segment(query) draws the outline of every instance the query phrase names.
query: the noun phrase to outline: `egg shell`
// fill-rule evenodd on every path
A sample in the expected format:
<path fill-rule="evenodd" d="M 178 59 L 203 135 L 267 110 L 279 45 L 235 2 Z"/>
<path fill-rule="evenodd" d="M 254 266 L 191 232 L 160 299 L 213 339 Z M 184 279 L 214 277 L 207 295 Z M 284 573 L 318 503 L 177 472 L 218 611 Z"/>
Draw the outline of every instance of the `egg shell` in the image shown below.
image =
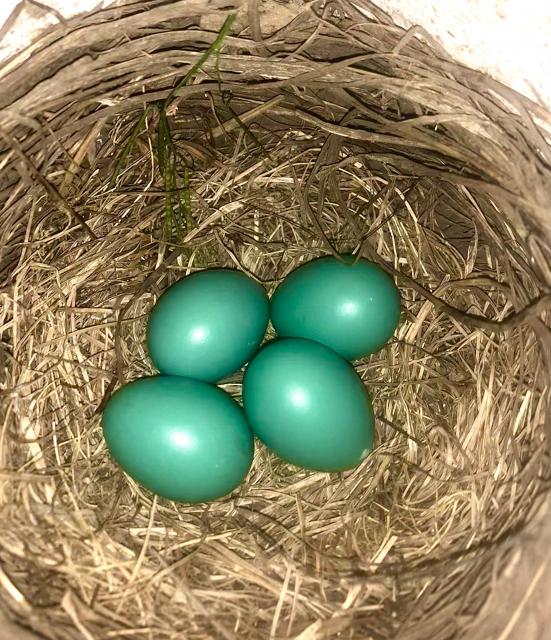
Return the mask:
<path fill-rule="evenodd" d="M 157 376 L 139 379 L 120 388 L 109 400 L 104 410 L 102 420 L 104 437 L 111 455 L 133 479 L 160 496 L 174 500 L 193 503 L 217 499 L 229 493 L 242 482 L 251 465 L 254 449 L 253 435 L 241 407 L 224 391 L 205 382 L 179 377 Z"/>
<path fill-rule="evenodd" d="M 162 374 L 188 377 L 211 382 L 216 382 L 240 369 L 256 352 L 264 336 L 269 317 L 269 302 L 265 291 L 262 286 L 241 272 L 227 269 L 211 269 L 192 274 L 174 284 L 161 295 L 150 314 L 147 327 L 147 345 L 152 361 Z"/>
<path fill-rule="evenodd" d="M 351 364 L 325 346 L 309 340 L 290 338 L 276 340 L 267 344 L 246 368 L 243 384 L 243 401 L 245 413 L 255 434 L 262 442 L 285 460 L 308 469 L 324 471 L 340 471 L 356 467 L 372 448 L 374 419 L 370 396 Z"/>
<path fill-rule="evenodd" d="M 379 266 L 364 259 L 357 260 L 346 254 L 340 260 L 331 255 L 308 262 L 289 274 L 276 290 L 271 301 L 271 319 L 277 334 L 282 337 L 302 337 L 322 343 L 349 360 L 359 359 L 380 349 L 394 333 L 400 318 L 400 295 L 395 283 Z"/>

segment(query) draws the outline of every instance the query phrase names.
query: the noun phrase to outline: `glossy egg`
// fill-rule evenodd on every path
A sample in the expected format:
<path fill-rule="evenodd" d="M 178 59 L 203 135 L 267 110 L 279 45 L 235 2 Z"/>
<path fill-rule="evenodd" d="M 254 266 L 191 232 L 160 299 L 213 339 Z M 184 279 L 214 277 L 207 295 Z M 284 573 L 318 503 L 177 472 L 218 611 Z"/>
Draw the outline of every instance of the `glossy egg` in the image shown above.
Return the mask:
<path fill-rule="evenodd" d="M 269 315 L 269 303 L 263 287 L 243 273 L 227 269 L 212 269 L 195 273 L 175 283 L 160 296 L 150 315 L 147 327 L 147 346 L 154 364 L 162 374 L 189 377 L 211 382 L 217 381 L 240 369 L 255 353 L 264 337 Z"/>
<path fill-rule="evenodd" d="M 374 419 L 371 400 L 365 387 L 350 363 L 325 346 L 309 340 L 291 338 L 276 340 L 267 344 L 246 368 L 243 384 L 243 401 L 245 413 L 256 436 L 267 446 L 285 460 L 308 469 L 324 471 L 340 471 L 356 467 L 372 448 Z"/>
<path fill-rule="evenodd" d="M 352 256 L 346 255 L 340 260 L 332 256 L 325 257 L 306 263 L 287 276 L 274 293 L 271 303 L 271 319 L 277 334 L 283 337 L 303 337 L 322 343 L 349 360 L 361 358 L 380 349 L 394 333 L 400 318 L 400 296 L 394 281 L 377 265 L 363 259 L 356 261 Z"/>
<path fill-rule="evenodd" d="M 193 503 L 212 500 L 226 495 L 241 483 L 252 463 L 254 447 L 252 433 L 241 407 L 224 391 L 207 383 L 192 379 L 166 376 L 139 379 L 120 388 L 107 403 L 102 418 L 103 432 L 109 450 L 114 458 L 133 479 L 160 496 L 174 500 Z"/>

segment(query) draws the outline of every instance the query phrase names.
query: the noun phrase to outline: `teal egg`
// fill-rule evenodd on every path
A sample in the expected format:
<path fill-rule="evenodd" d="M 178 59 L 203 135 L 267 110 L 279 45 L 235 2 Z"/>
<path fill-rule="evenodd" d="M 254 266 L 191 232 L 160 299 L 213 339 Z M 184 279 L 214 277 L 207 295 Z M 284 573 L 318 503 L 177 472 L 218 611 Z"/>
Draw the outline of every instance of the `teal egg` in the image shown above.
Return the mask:
<path fill-rule="evenodd" d="M 325 346 L 309 340 L 289 338 L 276 340 L 267 344 L 247 366 L 243 383 L 243 402 L 245 413 L 256 436 L 267 446 L 285 460 L 308 469 L 324 471 L 340 471 L 356 467 L 372 448 L 374 419 L 371 401 L 366 388 L 350 363 Z"/>
<path fill-rule="evenodd" d="M 114 458 L 133 479 L 160 496 L 174 500 L 193 503 L 217 499 L 229 493 L 242 482 L 251 465 L 254 451 L 253 436 L 242 409 L 229 395 L 220 389 L 198 380 L 166 376 L 139 379 L 120 388 L 107 403 L 102 418 L 103 432 L 109 450 Z"/>
<path fill-rule="evenodd" d="M 379 266 L 364 259 L 356 260 L 347 254 L 340 260 L 332 256 L 317 259 L 300 266 L 287 277 L 276 290 L 271 301 L 271 319 L 277 334 L 283 337 L 301 337 L 319 342 L 329 347 L 348 360 L 361 358 L 380 349 L 394 333 L 400 318 L 400 295 L 394 282 Z"/>
<path fill-rule="evenodd" d="M 213 269 L 195 273 L 175 283 L 160 296 L 150 315 L 147 327 L 147 346 L 154 364 L 162 374 L 189 377 L 211 382 L 217 381 L 240 369 L 256 352 L 264 336 L 269 316 L 269 303 L 263 287 L 243 273 L 227 269 Z"/>

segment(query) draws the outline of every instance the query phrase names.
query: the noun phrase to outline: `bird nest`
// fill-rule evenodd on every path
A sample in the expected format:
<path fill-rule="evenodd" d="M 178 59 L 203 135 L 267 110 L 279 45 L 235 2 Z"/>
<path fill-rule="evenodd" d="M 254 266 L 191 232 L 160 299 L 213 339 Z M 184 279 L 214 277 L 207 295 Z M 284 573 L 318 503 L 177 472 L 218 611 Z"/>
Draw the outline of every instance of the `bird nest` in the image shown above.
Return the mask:
<path fill-rule="evenodd" d="M 551 151 L 545 136 L 548 113 L 499 83 L 456 63 L 420 30 L 403 31 L 367 0 L 299 3 L 152 0 L 127 2 L 54 27 L 2 67 L 0 104 L 0 296 L 1 366 L 0 577 L 2 606 L 15 619 L 45 637 L 59 639 L 351 638 L 440 640 L 463 637 L 489 595 L 512 545 L 549 486 L 547 395 L 549 381 L 551 261 L 549 212 Z M 263 283 L 269 293 L 296 266 L 319 255 L 352 251 L 378 263 L 397 280 L 403 299 L 403 319 L 393 340 L 380 352 L 355 364 L 373 397 L 377 421 L 375 449 L 355 471 L 339 474 L 312 473 L 286 464 L 259 445 L 246 483 L 224 500 L 191 506 L 158 499 L 128 479 L 107 454 L 99 419 L 107 398 L 123 383 L 154 372 L 144 347 L 145 318 L 160 292 L 185 274 L 213 266 L 236 267 Z M 239 399 L 241 375 L 235 375 L 223 387 Z"/>

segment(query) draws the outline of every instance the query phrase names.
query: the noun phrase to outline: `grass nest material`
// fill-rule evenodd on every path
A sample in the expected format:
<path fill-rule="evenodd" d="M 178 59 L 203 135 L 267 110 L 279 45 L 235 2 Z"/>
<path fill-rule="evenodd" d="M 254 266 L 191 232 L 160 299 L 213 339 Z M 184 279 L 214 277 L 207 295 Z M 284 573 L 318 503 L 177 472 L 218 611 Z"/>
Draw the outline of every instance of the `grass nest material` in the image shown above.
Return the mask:
<path fill-rule="evenodd" d="M 1 363 L 0 580 L 3 609 L 46 638 L 66 639 L 351 638 L 440 640 L 463 637 L 492 590 L 495 576 L 549 485 L 547 398 L 550 377 L 551 225 L 549 219 L 551 153 L 543 126 L 551 120 L 542 108 L 487 77 L 458 65 L 417 29 L 406 33 L 366 0 L 260 4 L 218 0 L 148 1 L 99 11 L 52 29 L 6 64 L 0 73 L 0 297 Z M 127 478 L 107 455 L 99 415 L 110 394 L 124 382 L 153 372 L 144 347 L 144 321 L 157 296 L 172 282 L 190 272 L 212 266 L 237 266 L 271 290 L 297 265 L 318 255 L 351 250 L 379 263 L 396 278 L 404 297 L 403 321 L 391 344 L 356 367 L 373 395 L 377 421 L 376 449 L 357 470 L 342 474 L 311 473 L 287 465 L 259 445 L 248 481 L 230 497 L 211 504 L 190 506 L 157 499 Z M 223 386 L 239 398 L 240 374 Z"/>

